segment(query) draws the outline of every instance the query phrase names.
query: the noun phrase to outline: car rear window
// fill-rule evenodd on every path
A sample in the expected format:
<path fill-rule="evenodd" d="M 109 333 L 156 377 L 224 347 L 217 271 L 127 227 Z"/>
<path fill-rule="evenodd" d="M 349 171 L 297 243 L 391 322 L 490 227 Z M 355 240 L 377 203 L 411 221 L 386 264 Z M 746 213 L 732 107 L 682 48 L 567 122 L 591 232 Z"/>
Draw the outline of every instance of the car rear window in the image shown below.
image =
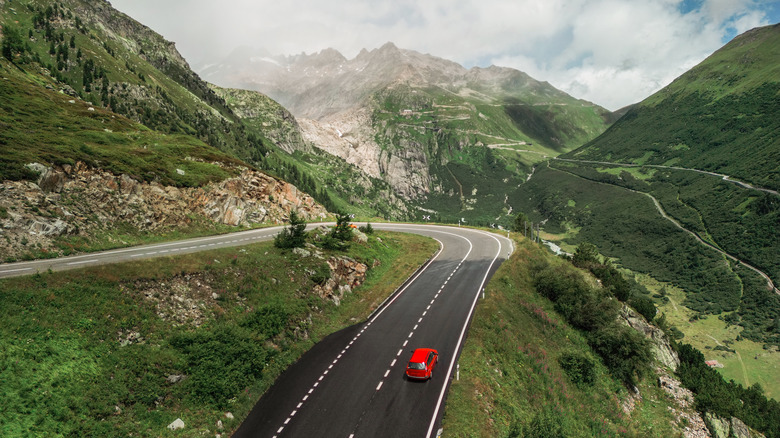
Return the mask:
<path fill-rule="evenodd" d="M 420 370 L 424 370 L 425 368 L 425 363 L 410 362 L 408 368 L 413 369 Z"/>

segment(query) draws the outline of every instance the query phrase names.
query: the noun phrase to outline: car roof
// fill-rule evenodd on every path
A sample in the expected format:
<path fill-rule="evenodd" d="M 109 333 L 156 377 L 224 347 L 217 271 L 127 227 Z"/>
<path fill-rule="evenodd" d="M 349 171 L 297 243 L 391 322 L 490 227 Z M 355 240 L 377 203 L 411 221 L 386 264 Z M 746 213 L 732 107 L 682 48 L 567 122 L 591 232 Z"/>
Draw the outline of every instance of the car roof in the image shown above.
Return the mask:
<path fill-rule="evenodd" d="M 428 348 L 419 348 L 414 351 L 412 356 L 409 362 L 422 362 L 426 361 L 429 354 L 431 352 L 438 354 L 436 350 Z"/>

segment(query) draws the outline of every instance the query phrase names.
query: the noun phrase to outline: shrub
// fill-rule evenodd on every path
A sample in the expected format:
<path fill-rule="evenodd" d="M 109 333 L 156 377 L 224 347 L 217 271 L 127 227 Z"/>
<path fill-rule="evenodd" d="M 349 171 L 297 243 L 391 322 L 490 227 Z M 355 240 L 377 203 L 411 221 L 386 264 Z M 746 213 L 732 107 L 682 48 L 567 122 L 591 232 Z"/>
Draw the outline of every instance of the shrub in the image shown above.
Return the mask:
<path fill-rule="evenodd" d="M 591 359 L 584 355 L 577 353 L 565 353 L 557 360 L 563 370 L 569 377 L 572 382 L 579 386 L 584 385 L 590 386 L 595 381 L 595 364 Z"/>
<path fill-rule="evenodd" d="M 629 385 L 635 385 L 643 376 L 648 369 L 653 359 L 649 346 L 649 342 L 642 334 L 631 328 L 621 325 L 616 320 L 613 324 L 588 334 L 587 338 L 590 345 L 602 358 L 612 375 Z"/>
<path fill-rule="evenodd" d="M 359 230 L 364 233 L 367 234 L 373 234 L 374 230 L 370 222 L 363 226 L 359 227 Z"/>
<path fill-rule="evenodd" d="M 331 277 L 332 273 L 330 267 L 327 263 L 322 263 L 315 268 L 315 271 L 311 278 L 314 283 L 320 285 L 324 285 Z"/>
<path fill-rule="evenodd" d="M 587 268 L 589 264 L 600 264 L 601 262 L 597 247 L 589 242 L 582 242 L 577 248 L 572 258 L 572 262 L 576 267 Z"/>
<path fill-rule="evenodd" d="M 352 229 L 349 222 L 349 216 L 340 214 L 337 219 L 337 225 L 326 235 L 322 237 L 321 244 L 323 248 L 333 250 L 346 250 L 348 247 L 353 235 Z"/>
<path fill-rule="evenodd" d="M 244 388 L 251 384 L 261 373 L 272 351 L 265 350 L 260 342 L 246 329 L 234 326 L 224 326 L 209 332 L 202 329 L 193 333 L 187 333 L 176 336 L 171 340 L 171 344 L 186 355 L 186 371 L 190 378 L 186 381 L 191 391 L 191 396 L 201 402 L 211 404 L 221 409 L 227 407 L 229 400 L 234 397 Z"/>
<path fill-rule="evenodd" d="M 255 311 L 246 319 L 241 324 L 241 326 L 249 328 L 270 338 L 275 336 L 282 332 L 286 326 L 290 315 L 281 305 L 275 304 L 268 304 Z"/>
<path fill-rule="evenodd" d="M 628 303 L 649 322 L 653 321 L 657 312 L 657 310 L 652 300 L 646 297 L 639 295 L 634 295 L 629 301 Z"/>

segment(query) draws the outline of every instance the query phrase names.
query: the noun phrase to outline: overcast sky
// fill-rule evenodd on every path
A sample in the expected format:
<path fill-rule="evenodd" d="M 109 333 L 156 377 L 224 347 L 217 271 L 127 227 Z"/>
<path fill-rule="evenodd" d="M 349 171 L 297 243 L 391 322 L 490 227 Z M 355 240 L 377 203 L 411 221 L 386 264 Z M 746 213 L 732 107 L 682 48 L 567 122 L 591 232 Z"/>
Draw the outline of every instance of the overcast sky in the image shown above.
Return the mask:
<path fill-rule="evenodd" d="M 613 110 L 644 99 L 698 63 L 738 34 L 754 27 L 778 23 L 780 19 L 780 0 L 356 0 L 111 0 L 112 5 L 176 43 L 177 48 L 195 69 L 206 64 L 217 63 L 232 50 L 242 45 L 269 50 L 273 54 L 311 53 L 334 47 L 351 60 L 363 47 L 370 50 L 390 41 L 401 47 L 455 61 L 467 67 L 496 65 L 515 68 L 580 98 L 586 99 Z"/>

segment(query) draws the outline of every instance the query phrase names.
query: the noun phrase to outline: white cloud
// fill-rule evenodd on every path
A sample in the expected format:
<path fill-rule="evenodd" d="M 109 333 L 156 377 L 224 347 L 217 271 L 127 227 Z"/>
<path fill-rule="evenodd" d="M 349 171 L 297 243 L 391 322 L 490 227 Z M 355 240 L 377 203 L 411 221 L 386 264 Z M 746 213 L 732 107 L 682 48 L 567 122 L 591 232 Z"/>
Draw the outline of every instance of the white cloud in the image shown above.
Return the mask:
<path fill-rule="evenodd" d="M 336 0 L 328 2 L 317 0 L 278 1 L 226 0 L 219 2 L 207 0 L 113 0 L 114 5 L 176 42 L 183 55 L 194 64 L 217 62 L 238 45 L 252 46 L 283 54 L 310 53 L 329 47 L 336 48 L 350 59 L 363 48 L 373 49 L 390 40 L 400 47 L 451 59 L 466 66 L 494 64 L 517 68 L 540 80 L 545 80 L 577 97 L 614 109 L 639 101 L 666 84 L 722 46 L 725 38 L 757 26 L 769 24 L 763 0 L 701 0 L 694 10 L 681 11 L 691 3 L 680 0 L 458 0 Z"/>

